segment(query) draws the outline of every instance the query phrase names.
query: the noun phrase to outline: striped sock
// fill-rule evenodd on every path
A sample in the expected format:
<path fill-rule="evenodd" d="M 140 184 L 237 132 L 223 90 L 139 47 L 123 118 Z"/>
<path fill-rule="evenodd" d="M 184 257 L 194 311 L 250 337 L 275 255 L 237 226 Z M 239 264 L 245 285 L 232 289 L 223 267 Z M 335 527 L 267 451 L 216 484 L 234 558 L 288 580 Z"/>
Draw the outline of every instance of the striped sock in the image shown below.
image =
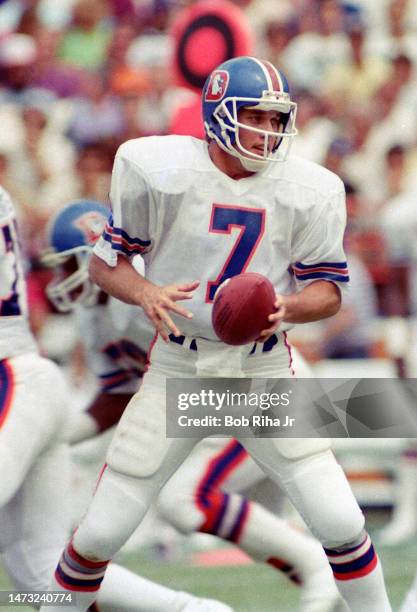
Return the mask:
<path fill-rule="evenodd" d="M 242 531 L 249 513 L 250 503 L 244 498 L 239 495 L 225 493 L 220 489 L 221 485 L 231 472 L 247 458 L 247 452 L 236 440 L 232 440 L 220 453 L 213 457 L 197 488 L 195 496 L 195 503 L 205 517 L 204 523 L 200 526 L 199 531 L 212 534 L 233 542 L 238 543 Z"/>
<path fill-rule="evenodd" d="M 324 549 L 333 572 L 339 590 L 352 610 L 356 612 L 390 612 L 391 608 L 386 593 L 382 570 L 369 535 L 365 533 L 359 544 L 342 550 Z"/>
<path fill-rule="evenodd" d="M 105 573 L 109 561 L 105 561 L 93 562 L 81 556 L 75 549 L 71 540 L 64 550 L 56 569 L 54 577 L 59 590 L 68 591 L 75 595 L 76 605 L 74 609 L 81 610 L 86 610 L 93 605 Z"/>
<path fill-rule="evenodd" d="M 199 531 L 212 534 L 237 544 L 248 516 L 250 505 L 249 501 L 239 495 L 227 494 L 219 490 L 204 495 L 204 499 L 200 501 L 199 506 L 204 512 L 206 519 Z"/>
<path fill-rule="evenodd" d="M 285 574 L 286 577 L 299 586 L 303 583 L 300 577 L 297 573 L 295 568 L 284 561 L 274 557 L 270 557 L 267 561 L 271 566 Z"/>
<path fill-rule="evenodd" d="M 378 559 L 370 538 L 367 533 L 360 543 L 353 547 L 338 551 L 324 548 L 326 554 L 333 572 L 335 579 L 341 581 L 345 581 L 363 577 L 367 575 L 374 570 L 378 562 Z"/>

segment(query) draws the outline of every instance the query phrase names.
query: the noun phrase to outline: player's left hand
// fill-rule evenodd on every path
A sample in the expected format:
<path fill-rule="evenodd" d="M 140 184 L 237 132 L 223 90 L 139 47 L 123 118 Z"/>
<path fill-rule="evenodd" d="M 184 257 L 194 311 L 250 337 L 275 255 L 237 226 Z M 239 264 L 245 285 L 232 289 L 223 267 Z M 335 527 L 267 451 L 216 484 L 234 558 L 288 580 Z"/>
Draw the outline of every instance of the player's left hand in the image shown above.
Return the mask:
<path fill-rule="evenodd" d="M 257 342 L 263 343 L 269 339 L 278 329 L 286 314 L 286 310 L 283 296 L 276 294 L 276 300 L 274 304 L 276 309 L 275 312 L 269 315 L 268 319 L 271 323 L 270 327 L 262 331 L 256 341 Z"/>

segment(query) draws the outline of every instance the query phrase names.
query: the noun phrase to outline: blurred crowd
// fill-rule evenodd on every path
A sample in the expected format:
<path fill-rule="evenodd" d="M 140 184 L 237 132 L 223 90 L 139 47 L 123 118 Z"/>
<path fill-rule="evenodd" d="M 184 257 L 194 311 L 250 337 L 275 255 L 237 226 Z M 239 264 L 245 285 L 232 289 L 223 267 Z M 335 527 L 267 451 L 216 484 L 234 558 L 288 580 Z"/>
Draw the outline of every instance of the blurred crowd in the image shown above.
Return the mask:
<path fill-rule="evenodd" d="M 353 284 L 337 323 L 331 322 L 321 331 L 320 356 L 362 357 L 372 355 L 374 341 L 371 322 L 377 317 L 410 316 L 417 312 L 417 2 L 409 0 L 229 0 L 242 9 L 253 29 L 256 54 L 275 63 L 288 77 L 295 100 L 299 103 L 297 121 L 299 132 L 292 150 L 335 171 L 346 183 L 348 216 L 346 244 Z M 194 94 L 178 87 L 173 75 L 171 25 L 191 0 L 0 0 L 0 182 L 12 195 L 18 209 L 23 236 L 23 246 L 31 264 L 29 285 L 33 326 L 38 332 L 50 312 L 42 293 L 47 273 L 36 262 L 43 245 L 42 236 L 51 213 L 75 198 L 90 198 L 107 203 L 113 156 L 121 142 L 139 136 L 170 133 L 176 107 Z"/>

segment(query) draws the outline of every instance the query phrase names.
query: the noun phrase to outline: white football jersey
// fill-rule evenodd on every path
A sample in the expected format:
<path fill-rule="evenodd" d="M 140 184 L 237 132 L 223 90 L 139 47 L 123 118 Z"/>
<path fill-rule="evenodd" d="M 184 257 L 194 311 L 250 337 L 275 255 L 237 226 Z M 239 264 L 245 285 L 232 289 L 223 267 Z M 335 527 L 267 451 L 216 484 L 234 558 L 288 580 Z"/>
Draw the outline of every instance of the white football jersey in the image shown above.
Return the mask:
<path fill-rule="evenodd" d="M 101 390 L 107 393 L 135 393 L 138 389 L 138 383 L 143 374 L 146 363 L 146 356 L 151 342 L 155 333 L 153 327 L 140 309 L 126 305 L 114 299 L 109 299 L 108 303 L 88 308 L 78 306 L 76 310 L 76 321 L 80 336 L 85 347 L 88 364 L 90 369 L 97 378 Z"/>
<path fill-rule="evenodd" d="M 15 213 L 11 199 L 7 192 L 0 186 L 0 359 L 8 358 L 28 352 L 37 351 L 35 341 L 30 331 L 27 316 L 26 288 L 17 233 Z"/>
<path fill-rule="evenodd" d="M 332 281 L 343 287 L 348 282 L 348 272 L 342 244 L 346 218 L 344 185 L 336 175 L 316 164 L 293 156 L 283 163 L 272 163 L 262 172 L 237 181 L 230 178 L 216 167 L 209 157 L 207 143 L 191 137 L 165 136 L 131 140 L 120 146 L 114 165 L 111 190 L 112 214 L 101 238 L 96 245 L 94 252 L 111 266 L 115 266 L 119 253 L 131 259 L 136 253 L 144 257 L 147 278 L 160 286 L 197 280 L 201 283 L 192 300 L 183 303 L 194 315 L 193 320 L 175 317 L 181 330 L 187 335 L 217 340 L 211 324 L 211 307 L 216 289 L 225 279 L 245 271 L 259 272 L 269 278 L 278 293 L 289 294 L 320 278 Z"/>

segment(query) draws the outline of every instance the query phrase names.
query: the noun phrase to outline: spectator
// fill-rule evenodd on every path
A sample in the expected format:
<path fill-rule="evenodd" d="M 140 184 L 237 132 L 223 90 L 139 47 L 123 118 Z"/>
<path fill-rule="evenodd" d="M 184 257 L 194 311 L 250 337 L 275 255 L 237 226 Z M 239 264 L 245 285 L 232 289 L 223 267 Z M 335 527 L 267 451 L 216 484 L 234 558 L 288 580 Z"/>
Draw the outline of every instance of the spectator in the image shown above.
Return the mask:
<path fill-rule="evenodd" d="M 417 315 L 417 243 L 416 239 L 417 227 L 417 189 L 401 193 L 388 201 L 382 211 L 380 224 L 388 245 L 390 262 L 395 269 L 403 271 L 402 277 L 406 276 L 406 280 L 403 284 L 402 301 L 404 305 L 402 314 L 408 314 Z"/>
<path fill-rule="evenodd" d="M 83 70 L 74 66 L 59 61 L 58 56 L 58 51 L 62 36 L 61 32 L 47 29 L 43 27 L 38 30 L 35 38 L 37 50 L 36 59 L 36 63 L 33 69 L 33 73 L 32 82 L 34 86 L 43 88 L 51 91 L 59 97 L 69 97 L 78 95 L 80 92 L 83 74 Z"/>
<path fill-rule="evenodd" d="M 377 338 L 376 333 L 376 325 L 378 313 L 377 296 L 371 275 L 359 257 L 351 253 L 348 257 L 349 273 L 351 280 L 351 287 L 344 297 L 343 305 L 338 314 L 321 325 L 321 354 L 323 358 L 342 359 L 365 359 L 373 356 L 374 344 Z"/>
<path fill-rule="evenodd" d="M 108 203 L 112 162 L 115 151 L 102 143 L 92 143 L 79 151 L 73 171 L 64 174 L 45 184 L 39 194 L 39 198 L 48 217 L 59 208 L 70 201 L 80 199 L 90 199 Z"/>
<path fill-rule="evenodd" d="M 32 78 L 37 55 L 35 42 L 33 38 L 25 34 L 12 34 L 0 40 L 0 104 L 12 104 L 19 105 L 24 104 L 27 97 L 31 95 L 33 87 Z"/>
<path fill-rule="evenodd" d="M 299 13 L 299 20 L 300 33 L 292 39 L 285 50 L 283 58 L 287 71 L 292 74 L 292 79 L 294 86 L 314 92 L 323 80 L 326 71 L 330 65 L 347 63 L 350 51 L 348 39 L 343 29 L 343 20 L 344 16 L 342 4 L 335 0 L 322 0 L 318 2 L 304 3 L 305 14 Z M 303 24 L 307 29 L 303 31 Z"/>
<path fill-rule="evenodd" d="M 324 75 L 322 89 L 326 95 L 337 96 L 338 103 L 346 110 L 349 105 L 356 104 L 368 105 L 378 88 L 387 80 L 390 73 L 390 62 L 382 56 L 371 55 L 366 47 L 367 30 L 362 18 L 358 14 L 355 18 L 351 16 L 347 23 L 347 38 L 350 47 L 349 54 L 345 61 L 329 65 Z"/>
<path fill-rule="evenodd" d="M 70 28 L 64 35 L 60 49 L 60 57 L 67 63 L 91 70 L 102 68 L 105 63 L 107 53 L 107 49 L 111 38 L 111 32 L 108 25 L 105 24 L 105 19 L 108 15 L 108 5 L 106 0 L 77 0 L 73 10 L 73 23 Z"/>
<path fill-rule="evenodd" d="M 311 92 L 307 91 L 303 91 L 296 96 L 298 105 L 297 120 L 297 128 L 299 133 L 292 145 L 292 152 L 307 158 L 318 163 L 323 163 L 329 144 L 336 135 L 337 131 L 336 125 L 323 115 L 321 102 L 319 98 Z"/>
<path fill-rule="evenodd" d="M 73 117 L 69 127 L 69 134 L 74 143 L 81 147 L 94 142 L 116 139 L 124 132 L 124 121 L 120 101 L 108 91 L 106 77 L 97 72 L 90 72 L 84 76 L 82 87 L 82 96 L 75 101 Z"/>

